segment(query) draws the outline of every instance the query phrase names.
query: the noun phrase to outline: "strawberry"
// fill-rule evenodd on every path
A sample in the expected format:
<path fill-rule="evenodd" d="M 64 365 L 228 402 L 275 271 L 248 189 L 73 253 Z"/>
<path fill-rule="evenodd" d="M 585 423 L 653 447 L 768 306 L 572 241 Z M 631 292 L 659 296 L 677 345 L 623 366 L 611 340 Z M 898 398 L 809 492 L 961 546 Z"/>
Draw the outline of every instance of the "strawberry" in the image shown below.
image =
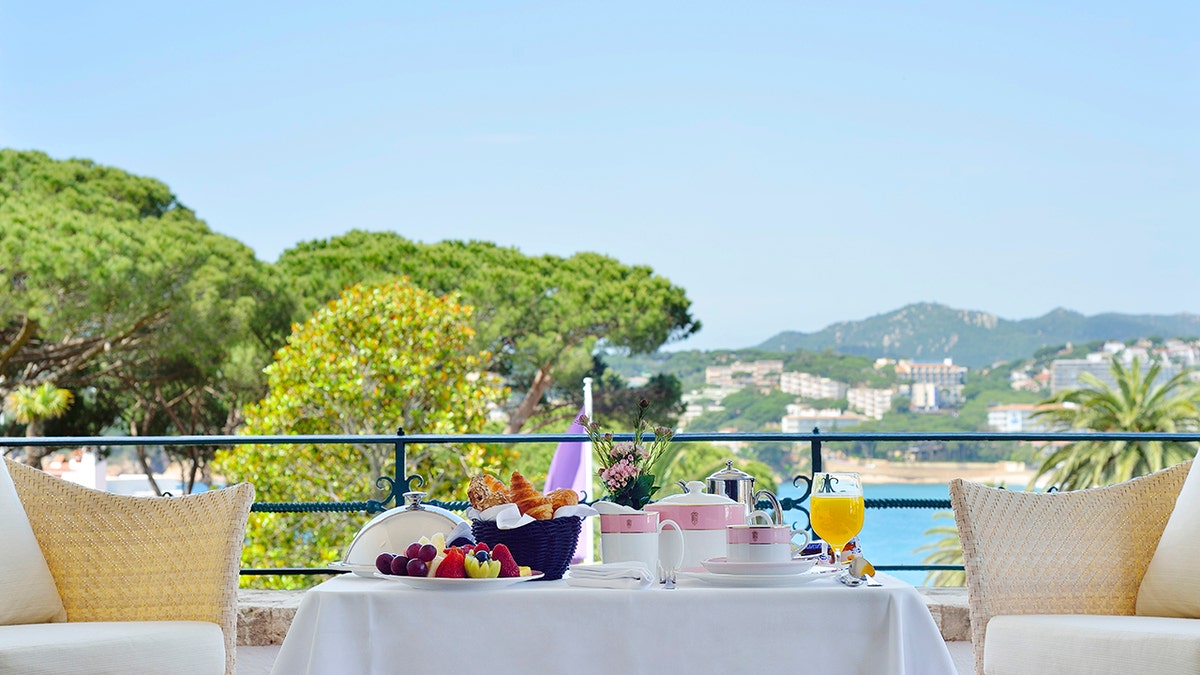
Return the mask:
<path fill-rule="evenodd" d="M 473 552 L 486 551 L 490 552 L 490 547 L 484 542 L 479 542 L 474 545 Z"/>
<path fill-rule="evenodd" d="M 436 571 L 436 576 L 440 578 L 465 578 L 465 556 L 457 549 L 452 548 L 447 553 L 444 559 L 438 567 Z"/>
<path fill-rule="evenodd" d="M 500 562 L 500 577 L 515 577 L 520 576 L 519 568 L 507 546 L 501 542 L 495 546 L 491 553 L 493 560 Z"/>

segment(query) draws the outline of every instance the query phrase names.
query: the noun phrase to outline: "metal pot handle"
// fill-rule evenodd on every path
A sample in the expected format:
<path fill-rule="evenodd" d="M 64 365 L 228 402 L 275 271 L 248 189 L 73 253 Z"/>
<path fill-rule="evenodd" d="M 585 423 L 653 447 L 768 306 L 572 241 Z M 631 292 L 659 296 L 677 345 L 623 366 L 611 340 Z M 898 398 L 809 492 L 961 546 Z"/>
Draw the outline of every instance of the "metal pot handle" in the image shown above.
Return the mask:
<path fill-rule="evenodd" d="M 766 499 L 771 505 L 778 525 L 785 525 L 781 506 L 776 495 L 766 489 L 761 489 L 754 493 L 754 504 L 761 498 Z"/>

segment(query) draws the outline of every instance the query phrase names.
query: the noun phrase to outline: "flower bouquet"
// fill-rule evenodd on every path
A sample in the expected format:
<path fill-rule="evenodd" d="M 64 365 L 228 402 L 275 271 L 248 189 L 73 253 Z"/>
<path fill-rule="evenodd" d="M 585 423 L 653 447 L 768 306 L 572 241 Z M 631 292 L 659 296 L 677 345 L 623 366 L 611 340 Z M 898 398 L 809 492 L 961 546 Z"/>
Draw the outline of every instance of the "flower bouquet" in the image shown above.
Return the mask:
<path fill-rule="evenodd" d="M 600 467 L 597 473 L 608 494 L 608 500 L 635 510 L 641 510 L 651 499 L 660 486 L 655 484 L 660 461 L 673 436 L 673 430 L 661 426 L 653 427 L 651 439 L 646 437 L 650 427 L 646 419 L 646 412 L 650 404 L 643 398 L 639 402 L 634 424 L 632 441 L 615 442 L 613 433 L 602 431 L 598 423 L 582 414 L 577 421 L 583 426 L 591 441 Z"/>

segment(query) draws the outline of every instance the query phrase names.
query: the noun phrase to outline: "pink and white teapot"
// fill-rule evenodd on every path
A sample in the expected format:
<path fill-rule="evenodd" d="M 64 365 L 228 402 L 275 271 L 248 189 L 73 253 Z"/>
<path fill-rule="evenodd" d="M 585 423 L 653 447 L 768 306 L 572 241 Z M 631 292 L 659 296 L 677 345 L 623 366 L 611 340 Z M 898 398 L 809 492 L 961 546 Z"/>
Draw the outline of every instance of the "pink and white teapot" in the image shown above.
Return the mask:
<path fill-rule="evenodd" d="M 658 512 L 663 520 L 671 520 L 678 524 L 683 534 L 685 550 L 681 569 L 700 568 L 702 560 L 726 556 L 726 526 L 745 524 L 749 510 L 745 504 L 720 494 L 705 493 L 703 482 L 692 481 L 685 484 L 685 493 L 669 496 L 645 506 L 644 510 Z"/>

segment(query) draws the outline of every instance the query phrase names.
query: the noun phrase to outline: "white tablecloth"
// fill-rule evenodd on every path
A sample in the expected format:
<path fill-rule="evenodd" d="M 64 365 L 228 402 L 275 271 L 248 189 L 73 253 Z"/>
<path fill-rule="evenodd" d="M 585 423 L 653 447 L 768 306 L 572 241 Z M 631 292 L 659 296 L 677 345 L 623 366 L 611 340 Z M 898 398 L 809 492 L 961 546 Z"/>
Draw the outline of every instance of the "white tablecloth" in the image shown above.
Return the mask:
<path fill-rule="evenodd" d="M 820 672 L 841 675 L 956 675 L 954 664 L 921 596 L 910 586 L 881 573 L 882 587 L 845 587 L 829 577 L 789 588 L 716 588 L 696 579 L 682 580 L 677 589 L 619 590 L 569 587 L 564 581 L 531 581 L 493 590 L 467 591 L 415 590 L 396 582 L 346 575 L 324 582 L 306 593 L 274 664 L 273 675 L 399 673 L 484 673 L 488 675 L 547 673 L 656 673 L 747 673 Z"/>

